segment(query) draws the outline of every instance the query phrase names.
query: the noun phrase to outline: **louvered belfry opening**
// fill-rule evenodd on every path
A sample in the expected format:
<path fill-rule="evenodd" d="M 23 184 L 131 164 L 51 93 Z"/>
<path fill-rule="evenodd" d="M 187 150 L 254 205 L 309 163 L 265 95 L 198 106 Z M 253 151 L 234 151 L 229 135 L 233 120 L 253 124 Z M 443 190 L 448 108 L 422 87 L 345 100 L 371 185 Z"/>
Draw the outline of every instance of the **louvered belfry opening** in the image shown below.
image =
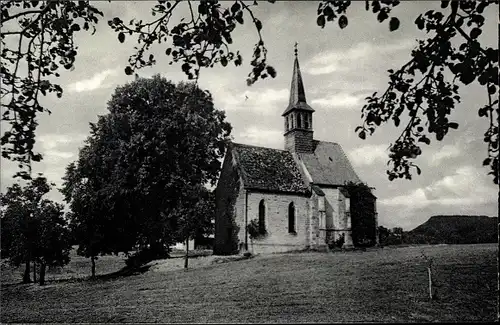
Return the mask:
<path fill-rule="evenodd" d="M 286 109 L 282 115 L 284 118 L 284 124 L 285 150 L 301 153 L 313 153 L 313 126 L 312 115 L 314 111 L 307 103 L 305 92 L 298 59 L 297 48 L 295 48 L 295 54 L 294 65 L 291 84 L 289 103 Z"/>

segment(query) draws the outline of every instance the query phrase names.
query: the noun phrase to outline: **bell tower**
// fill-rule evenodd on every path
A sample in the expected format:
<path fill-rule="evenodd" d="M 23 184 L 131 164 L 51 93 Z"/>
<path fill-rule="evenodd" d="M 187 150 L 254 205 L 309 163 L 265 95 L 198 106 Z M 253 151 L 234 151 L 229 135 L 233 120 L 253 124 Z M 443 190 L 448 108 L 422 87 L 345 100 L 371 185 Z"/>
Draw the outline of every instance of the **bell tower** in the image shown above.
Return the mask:
<path fill-rule="evenodd" d="M 292 78 L 289 102 L 288 106 L 282 115 L 284 118 L 284 144 L 285 150 L 296 153 L 313 153 L 313 126 L 312 113 L 315 111 L 307 104 L 306 99 L 303 82 L 298 61 L 298 56 L 297 43 L 295 43 L 294 53 L 295 57 Z"/>

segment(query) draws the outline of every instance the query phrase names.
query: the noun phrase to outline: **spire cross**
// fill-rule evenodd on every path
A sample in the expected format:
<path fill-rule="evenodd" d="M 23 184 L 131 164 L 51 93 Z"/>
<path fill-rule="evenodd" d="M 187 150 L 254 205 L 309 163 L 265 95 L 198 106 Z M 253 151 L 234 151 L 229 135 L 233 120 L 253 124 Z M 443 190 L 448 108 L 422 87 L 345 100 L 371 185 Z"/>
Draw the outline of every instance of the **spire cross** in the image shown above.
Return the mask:
<path fill-rule="evenodd" d="M 299 43 L 295 42 L 294 47 L 294 53 L 296 58 L 298 55 L 298 49 L 297 48 L 298 44 Z"/>

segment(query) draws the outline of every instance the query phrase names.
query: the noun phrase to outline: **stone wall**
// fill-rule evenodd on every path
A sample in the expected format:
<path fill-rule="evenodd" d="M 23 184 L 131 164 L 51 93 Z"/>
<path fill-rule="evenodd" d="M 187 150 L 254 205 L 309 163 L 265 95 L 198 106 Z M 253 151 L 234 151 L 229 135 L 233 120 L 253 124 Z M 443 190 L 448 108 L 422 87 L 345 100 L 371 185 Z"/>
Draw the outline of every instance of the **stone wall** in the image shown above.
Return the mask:
<path fill-rule="evenodd" d="M 305 249 L 309 247 L 308 220 L 310 217 L 311 209 L 308 197 L 291 194 L 279 194 L 250 191 L 248 194 L 248 222 L 259 217 L 259 204 L 262 199 L 265 203 L 265 221 L 267 234 L 264 238 L 253 240 L 253 245 L 250 245 L 250 238 L 249 241 L 249 250 L 255 253 L 262 253 L 281 252 Z M 289 233 L 288 224 L 288 207 L 291 202 L 294 202 L 295 210 L 295 234 Z"/>

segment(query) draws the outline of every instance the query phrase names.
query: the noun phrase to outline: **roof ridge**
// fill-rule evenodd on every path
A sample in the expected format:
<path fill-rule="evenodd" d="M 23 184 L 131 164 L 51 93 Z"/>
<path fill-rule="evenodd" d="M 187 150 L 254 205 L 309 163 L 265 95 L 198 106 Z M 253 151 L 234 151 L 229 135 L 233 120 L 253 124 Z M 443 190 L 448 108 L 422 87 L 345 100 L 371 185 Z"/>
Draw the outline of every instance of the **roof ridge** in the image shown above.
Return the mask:
<path fill-rule="evenodd" d="M 241 143 L 231 142 L 234 146 L 251 147 L 256 148 L 260 148 L 274 150 L 281 151 L 285 151 L 287 150 L 281 149 L 273 148 L 261 146 L 246 144 Z"/>

